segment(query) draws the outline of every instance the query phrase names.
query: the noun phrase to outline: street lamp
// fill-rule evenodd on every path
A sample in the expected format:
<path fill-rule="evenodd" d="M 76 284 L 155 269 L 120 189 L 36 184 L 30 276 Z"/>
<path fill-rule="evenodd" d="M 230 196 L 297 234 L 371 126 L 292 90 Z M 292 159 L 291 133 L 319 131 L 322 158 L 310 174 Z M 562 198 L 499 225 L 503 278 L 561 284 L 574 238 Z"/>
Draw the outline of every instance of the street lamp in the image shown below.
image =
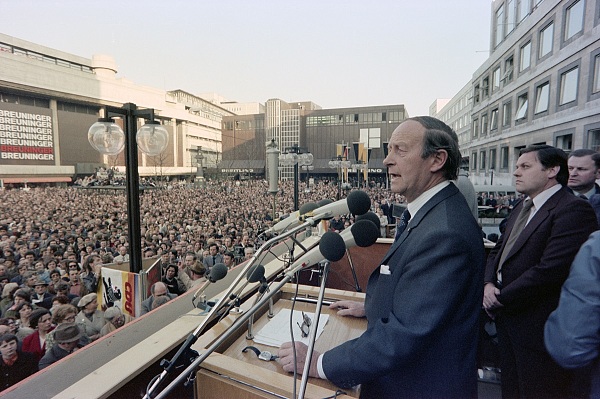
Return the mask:
<path fill-rule="evenodd" d="M 357 171 L 357 181 L 358 187 L 360 190 L 361 186 L 361 180 L 360 176 L 362 171 L 366 170 L 368 167 L 367 163 L 361 160 L 360 160 L 356 163 L 351 165 L 352 169 Z"/>
<path fill-rule="evenodd" d="M 105 155 L 116 155 L 121 152 L 124 146 L 126 151 L 125 155 L 128 223 L 128 237 L 130 249 L 130 272 L 137 273 L 142 270 L 140 209 L 139 202 L 139 181 L 137 148 L 149 156 L 156 156 L 164 151 L 168 142 L 168 132 L 160 123 L 154 120 L 154 109 L 138 109 L 134 103 L 127 103 L 120 107 L 105 106 L 105 116 L 91 126 L 88 132 L 88 139 L 93 148 Z M 125 132 L 115 123 L 111 116 L 118 116 L 124 119 Z M 148 122 L 139 129 L 134 136 L 133 132 L 137 129 L 137 118 L 143 118 Z"/>
<path fill-rule="evenodd" d="M 341 155 L 339 155 L 328 162 L 328 166 L 333 169 L 337 169 L 338 173 L 338 187 L 337 200 L 339 200 L 341 196 L 342 173 L 342 169 L 350 168 L 351 162 Z"/>
<path fill-rule="evenodd" d="M 196 187 L 199 188 L 204 186 L 204 182 L 203 165 L 202 161 L 205 158 L 202 152 L 202 148 L 201 146 L 197 146 L 197 152 L 195 157 L 196 159 L 197 166 L 195 184 Z"/>
<path fill-rule="evenodd" d="M 280 154 L 279 159 L 280 166 L 294 166 L 294 211 L 299 210 L 298 199 L 298 166 L 312 165 L 314 158 L 313 154 L 310 153 L 306 147 L 299 147 L 297 144 L 293 146 L 285 148 L 285 152 Z"/>

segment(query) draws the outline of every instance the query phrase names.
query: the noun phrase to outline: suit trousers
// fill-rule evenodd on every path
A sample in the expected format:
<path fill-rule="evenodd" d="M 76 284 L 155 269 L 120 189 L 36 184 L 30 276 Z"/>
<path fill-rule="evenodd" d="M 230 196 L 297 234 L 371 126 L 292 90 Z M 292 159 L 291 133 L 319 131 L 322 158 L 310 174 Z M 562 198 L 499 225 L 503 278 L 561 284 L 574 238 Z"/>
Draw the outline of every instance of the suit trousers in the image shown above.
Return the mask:
<path fill-rule="evenodd" d="M 503 399 L 534 399 L 543 398 L 548 399 L 569 398 L 570 372 L 560 367 L 550 356 L 547 351 L 515 344 L 511 338 L 509 332 L 504 323 L 505 321 L 502 315 L 497 315 L 496 323 L 500 352 L 501 386 Z"/>

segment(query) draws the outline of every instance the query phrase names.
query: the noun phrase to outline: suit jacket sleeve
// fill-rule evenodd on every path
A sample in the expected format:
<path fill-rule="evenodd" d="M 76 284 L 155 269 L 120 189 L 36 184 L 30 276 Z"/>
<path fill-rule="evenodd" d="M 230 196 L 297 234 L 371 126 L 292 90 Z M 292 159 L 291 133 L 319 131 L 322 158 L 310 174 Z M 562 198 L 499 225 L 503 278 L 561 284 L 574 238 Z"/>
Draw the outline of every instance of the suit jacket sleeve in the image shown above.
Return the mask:
<path fill-rule="evenodd" d="M 568 278 L 562 288 L 558 307 L 550 316 L 545 326 L 544 336 L 546 348 L 558 364 L 566 368 L 578 368 L 586 366 L 598 357 L 600 346 L 600 232 L 595 232 L 582 247 L 574 261 Z"/>
<path fill-rule="evenodd" d="M 474 273 L 482 277 L 483 267 L 483 241 L 472 242 L 457 234 L 455 230 L 428 226 L 418 226 L 425 234 L 418 235 L 401 247 L 405 261 L 400 271 L 398 267 L 394 272 L 400 275 L 389 295 L 389 299 L 392 303 L 391 310 L 387 316 L 369 321 L 368 329 L 359 337 L 324 353 L 322 365 L 326 377 L 340 387 L 345 388 L 376 379 L 394 369 L 409 367 L 419 362 L 419 356 L 432 341 L 439 340 L 439 332 L 447 325 L 448 319 L 455 315 L 466 294 L 462 288 L 473 283 Z M 478 286 L 483 287 L 480 280 Z M 474 256 L 478 252 L 481 256 Z"/>

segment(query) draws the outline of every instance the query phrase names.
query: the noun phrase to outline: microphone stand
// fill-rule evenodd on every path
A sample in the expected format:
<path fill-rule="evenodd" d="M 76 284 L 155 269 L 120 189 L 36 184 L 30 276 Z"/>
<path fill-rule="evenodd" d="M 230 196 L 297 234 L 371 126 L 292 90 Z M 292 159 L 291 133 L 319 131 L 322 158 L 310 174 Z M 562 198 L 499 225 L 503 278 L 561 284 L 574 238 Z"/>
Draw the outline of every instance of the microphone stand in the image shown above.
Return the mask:
<path fill-rule="evenodd" d="M 250 340 L 254 339 L 253 328 L 254 314 L 252 314 L 248 322 L 247 330 L 246 339 Z M 268 292 L 268 284 L 266 281 L 262 281 L 259 289 L 259 293 L 256 299 L 255 304 L 261 299 L 265 292 Z M 274 316 L 273 311 L 273 302 L 271 297 L 269 300 L 269 310 L 267 315 L 270 319 Z"/>
<path fill-rule="evenodd" d="M 186 378 L 190 373 L 194 372 L 204 360 L 217 349 L 233 334 L 241 327 L 264 305 L 278 292 L 283 288 L 283 286 L 292 280 L 297 271 L 301 270 L 306 265 L 302 264 L 284 273 L 282 280 L 276 283 L 274 287 L 270 290 L 265 292 L 261 299 L 256 301 L 254 305 L 244 313 L 238 317 L 232 325 L 227 329 L 201 354 L 162 391 L 156 397 L 156 399 L 164 399 L 169 392 Z M 324 294 L 324 287 L 323 289 L 323 296 Z"/>
<path fill-rule="evenodd" d="M 249 270 L 263 253 L 270 249 L 276 244 L 290 237 L 305 253 L 319 244 L 315 242 L 310 248 L 306 248 L 294 237 L 296 233 L 310 226 L 316 222 L 311 218 L 304 223 L 267 241 L 264 245 L 260 247 L 236 278 L 227 291 L 210 310 L 198 327 L 191 333 L 172 359 L 168 362 L 165 358 L 161 363 L 161 366 L 167 365 L 163 371 L 156 379 L 147 391 L 143 399 L 150 399 L 154 391 L 173 369 L 177 363 L 180 356 L 189 349 L 196 341 L 208 324 L 218 315 L 218 311 L 223 308 L 235 288 L 246 275 Z M 178 383 L 188 374 L 192 371 L 214 351 L 224 340 L 217 340 L 206 353 L 200 356 L 163 391 L 157 397 L 163 397 Z M 262 298 L 267 300 L 273 296 L 286 283 L 292 278 L 290 277 L 276 289 Z M 258 301 L 252 308 L 252 315 L 265 301 L 261 300 L 259 305 Z M 239 320 L 247 321 L 249 316 L 243 315 Z M 231 333 L 221 335 L 227 338 Z M 240 322 L 236 329 L 242 324 Z"/>
<path fill-rule="evenodd" d="M 304 398 L 309 376 L 309 370 L 315 344 L 319 321 L 322 310 L 322 308 L 325 292 L 325 287 L 330 267 L 330 261 L 326 260 L 319 263 L 321 274 L 321 283 L 312 325 L 315 327 L 311 329 L 307 352 L 302 376 L 300 389 L 298 395 L 298 399 L 302 399 Z"/>
<path fill-rule="evenodd" d="M 346 253 L 349 263 L 353 278 L 354 279 L 355 287 L 356 292 L 360 292 L 362 291 L 356 274 L 355 268 L 352 261 L 350 253 L 348 249 L 346 249 Z"/>

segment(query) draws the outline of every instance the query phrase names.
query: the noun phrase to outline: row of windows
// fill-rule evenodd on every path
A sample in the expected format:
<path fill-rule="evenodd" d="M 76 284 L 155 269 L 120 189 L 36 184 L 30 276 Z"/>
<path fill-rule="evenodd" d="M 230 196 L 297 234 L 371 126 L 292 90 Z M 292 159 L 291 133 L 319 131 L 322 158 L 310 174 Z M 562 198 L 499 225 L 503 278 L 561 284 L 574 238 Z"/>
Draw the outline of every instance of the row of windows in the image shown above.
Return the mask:
<path fill-rule="evenodd" d="M 34 52 L 30 50 L 25 49 L 13 46 L 9 44 L 0 42 L 0 52 L 6 52 L 36 60 L 43 62 L 68 68 L 77 70 L 88 73 L 93 73 L 92 69 L 88 66 L 76 63 L 46 55 Z"/>
<path fill-rule="evenodd" d="M 78 113 L 85 114 L 94 115 L 98 115 L 99 111 L 99 107 L 72 103 L 64 102 L 57 102 L 57 110 L 62 111 Z"/>
<path fill-rule="evenodd" d="M 496 170 L 498 165 L 500 169 L 500 171 L 507 172 L 509 169 L 509 146 L 500 146 L 499 166 L 497 156 L 497 148 L 482 149 L 478 151 L 472 151 L 470 158 L 470 167 L 471 171 L 476 171 L 485 172 L 489 170 Z M 567 153 L 573 150 L 572 146 L 573 140 L 573 133 L 555 135 L 554 146 L 562 149 Z M 585 147 L 596 151 L 600 151 L 600 129 L 592 129 L 588 131 L 588 138 Z M 519 156 L 519 152 L 524 146 L 514 147 L 515 160 Z M 538 144 L 546 144 L 544 143 L 535 143 Z"/>
<path fill-rule="evenodd" d="M 387 123 L 401 122 L 404 118 L 404 112 L 400 111 L 392 111 L 388 112 L 381 112 L 359 113 L 324 115 L 306 116 L 306 126 L 323 126 L 365 123 L 376 123 L 389 122 Z"/>
<path fill-rule="evenodd" d="M 543 80 L 534 87 L 533 102 L 530 101 L 530 94 L 528 90 L 517 95 L 516 102 L 516 107 L 513 111 L 512 100 L 506 101 L 500 106 L 492 106 L 488 119 L 488 112 L 481 114 L 479 118 L 474 118 L 472 125 L 472 137 L 476 138 L 498 130 L 499 126 L 510 127 L 513 119 L 517 123 L 525 122 L 528 118 L 530 108 L 533 108 L 533 114 L 534 118 L 539 116 L 546 115 L 551 106 L 551 78 Z M 557 81 L 558 86 L 556 104 L 557 111 L 577 104 L 580 69 L 579 61 L 576 62 L 559 71 Z M 592 57 L 592 66 L 593 76 L 591 80 L 590 96 L 600 96 L 600 53 Z"/>
<path fill-rule="evenodd" d="M 554 16 L 537 32 L 537 50 L 534 54 L 534 39 L 528 38 L 519 46 L 518 57 L 519 55 L 518 70 L 520 74 L 526 71 L 532 66 L 533 54 L 537 55 L 537 60 L 542 60 L 551 55 L 553 50 L 555 31 Z M 503 75 L 501 72 L 501 65 L 499 64 L 492 68 L 491 81 L 489 76 L 484 76 L 481 81 L 475 84 L 473 96 L 475 105 L 500 88 L 502 82 L 505 86 L 513 80 L 514 62 L 514 57 L 511 53 L 504 61 Z M 574 38 L 583 33 L 585 8 L 585 0 L 577 0 L 572 2 L 565 8 L 564 13 L 562 36 L 562 44 L 569 44 Z M 502 12 L 504 5 L 514 7 L 514 1 L 506 0 L 508 1 L 497 9 L 495 24 L 498 24 L 498 12 Z M 505 21 L 506 26 L 511 26 L 511 23 Z M 526 4 L 528 0 L 523 0 Z M 527 10 L 526 6 L 523 10 Z"/>
<path fill-rule="evenodd" d="M 23 95 L 19 95 L 4 93 L 0 92 L 0 102 L 26 105 L 43 108 L 50 108 L 50 104 L 48 99 L 37 98 Z"/>

